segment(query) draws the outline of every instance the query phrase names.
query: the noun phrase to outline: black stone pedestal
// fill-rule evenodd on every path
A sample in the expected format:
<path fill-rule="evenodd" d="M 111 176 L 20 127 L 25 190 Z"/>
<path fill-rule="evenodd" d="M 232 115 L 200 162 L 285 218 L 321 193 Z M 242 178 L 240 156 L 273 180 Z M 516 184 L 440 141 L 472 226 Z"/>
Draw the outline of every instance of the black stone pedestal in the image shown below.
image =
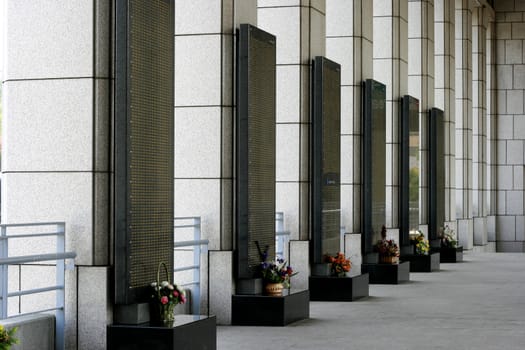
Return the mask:
<path fill-rule="evenodd" d="M 310 301 L 352 301 L 369 296 L 369 274 L 362 274 L 357 276 L 349 277 L 315 276 L 310 276 L 309 279 Z"/>
<path fill-rule="evenodd" d="M 108 350 L 171 350 L 175 349 L 198 350 L 207 350 L 216 349 L 216 320 L 215 316 L 194 315 L 175 315 L 175 321 L 173 326 L 152 326 L 148 323 L 136 325 L 109 325 L 107 329 L 107 336 Z"/>
<path fill-rule="evenodd" d="M 410 272 L 428 272 L 439 271 L 440 267 L 440 257 L 439 253 L 430 253 L 427 255 L 418 255 L 420 254 L 406 255 L 402 256 L 403 261 L 410 261 Z"/>
<path fill-rule="evenodd" d="M 232 325 L 261 326 L 284 326 L 293 322 L 309 318 L 309 304 L 310 296 L 308 290 L 289 290 L 285 289 L 282 296 L 244 295 L 232 295 Z"/>
<path fill-rule="evenodd" d="M 362 273 L 369 273 L 369 284 L 398 284 L 404 282 L 409 281 L 410 277 L 410 262 L 404 261 L 397 264 L 362 264 L 361 269 Z"/>
<path fill-rule="evenodd" d="M 440 251 L 440 262 L 443 263 L 451 263 L 462 262 L 463 260 L 463 248 L 461 245 L 460 247 L 452 248 L 441 247 L 439 253 Z"/>

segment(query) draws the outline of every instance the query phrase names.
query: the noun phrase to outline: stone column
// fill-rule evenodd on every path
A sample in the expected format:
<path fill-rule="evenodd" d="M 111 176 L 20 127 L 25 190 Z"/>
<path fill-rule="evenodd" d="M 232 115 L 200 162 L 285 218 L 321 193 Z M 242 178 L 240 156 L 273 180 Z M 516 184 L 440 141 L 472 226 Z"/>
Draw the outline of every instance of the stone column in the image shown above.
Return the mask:
<path fill-rule="evenodd" d="M 385 224 L 389 228 L 399 228 L 399 188 L 400 184 L 399 173 L 399 126 L 400 98 L 408 92 L 408 0 L 374 0 L 373 11 L 373 23 L 374 27 L 373 44 L 373 69 L 374 79 L 386 85 L 386 212 Z"/>
<path fill-rule="evenodd" d="M 487 49 L 486 61 L 487 71 L 486 83 L 487 93 L 487 108 L 486 120 L 487 132 L 486 137 L 487 141 L 486 148 L 487 174 L 486 182 L 487 194 L 487 236 L 488 242 L 496 242 L 496 228 L 497 198 L 496 166 L 497 162 L 497 109 L 496 111 L 497 103 L 496 74 L 496 45 L 495 30 L 496 26 L 493 18 L 488 22 L 486 47 Z"/>
<path fill-rule="evenodd" d="M 472 82 L 473 132 L 473 145 L 472 152 L 473 174 L 472 179 L 473 197 L 474 245 L 484 246 L 488 244 L 487 233 L 487 193 L 486 189 L 487 167 L 486 144 L 487 146 L 486 101 L 486 37 L 488 20 L 487 11 L 484 7 L 475 7 L 473 11 L 472 24 L 473 28 L 472 39 L 472 49 L 473 53 L 472 66 L 473 73 Z"/>
<path fill-rule="evenodd" d="M 327 57 L 341 64 L 341 224 L 350 235 L 346 236 L 345 254 L 352 259 L 353 271 L 358 271 L 361 257 L 360 237 L 356 237 L 361 231 L 361 153 L 362 131 L 361 127 L 362 113 L 362 83 L 365 79 L 373 77 L 373 49 L 372 45 L 373 33 L 373 2 L 366 0 L 328 0 L 326 8 L 326 51 Z"/>
<path fill-rule="evenodd" d="M 435 8 L 435 105 L 444 111 L 445 135 L 444 151 L 445 153 L 445 218 L 446 224 L 456 231 L 455 174 L 455 40 L 455 11 L 454 0 L 434 0 Z"/>
<path fill-rule="evenodd" d="M 4 33 L 5 37 L 3 96 L 2 205 L 2 223 L 21 223 L 62 221 L 66 222 L 66 249 L 77 253 L 75 270 L 66 272 L 66 348 L 75 349 L 90 341 L 89 349 L 105 349 L 106 325 L 112 321 L 108 306 L 111 293 L 109 260 L 111 233 L 110 186 L 112 174 L 111 163 L 111 76 L 111 3 L 106 1 L 59 0 L 25 1 L 7 0 L 3 2 L 5 19 Z M 26 266 L 19 282 L 26 285 L 49 278 L 46 285 L 53 285 L 56 279 L 45 267 Z M 53 251 L 56 245 L 43 246 L 24 243 L 24 247 L 13 244 L 12 248 L 26 255 Z M 21 307 L 26 311 L 32 311 L 30 300 L 21 298 Z M 90 304 L 90 310 L 87 315 L 83 306 Z M 77 281 L 84 283 L 77 290 Z"/>
<path fill-rule="evenodd" d="M 455 0 L 455 14 L 456 20 L 455 27 L 456 63 L 455 67 L 456 71 L 456 182 L 456 200 L 457 230 L 459 242 L 466 249 L 473 249 L 473 209 L 472 186 L 473 182 L 472 163 L 472 61 L 472 9 L 470 0 Z"/>
<path fill-rule="evenodd" d="M 408 12 L 410 20 L 408 24 L 408 49 L 409 53 L 408 78 L 408 94 L 419 99 L 420 129 L 420 172 L 419 181 L 420 185 L 419 202 L 420 224 L 423 232 L 428 232 L 428 140 L 428 112 L 434 105 L 434 0 L 409 0 L 408 5 Z"/>
<path fill-rule="evenodd" d="M 325 1 L 290 1 L 258 0 L 258 27 L 277 36 L 276 99 L 277 136 L 276 201 L 276 210 L 284 212 L 287 228 L 291 233 L 291 239 L 308 240 L 310 228 L 309 209 L 310 163 L 309 143 L 311 122 L 310 117 L 310 78 L 311 62 L 314 57 L 325 54 Z"/>
<path fill-rule="evenodd" d="M 235 104 L 234 97 L 235 31 L 241 22 L 256 25 L 256 0 L 224 0 L 220 1 L 198 0 L 176 0 L 175 5 L 175 164 L 175 217 L 200 216 L 202 220 L 202 239 L 209 239 L 210 261 L 219 262 L 226 267 L 232 265 L 233 238 L 233 209 L 232 205 L 233 191 L 233 124 Z M 229 324 L 231 311 L 232 275 L 217 267 L 208 269 L 206 258 L 201 264 L 203 272 L 209 270 L 209 283 L 216 288 L 221 285 L 224 290 L 216 290 L 209 302 L 209 308 L 217 317 L 218 323 Z M 207 312 L 208 281 L 204 277 L 201 281 L 201 298 L 202 312 Z"/>
<path fill-rule="evenodd" d="M 287 228 L 291 233 L 291 240 L 308 241 L 310 232 L 310 131 L 311 127 L 310 110 L 311 87 L 310 83 L 311 63 L 314 56 L 325 56 L 325 1 L 292 1 L 258 0 L 258 27 L 277 36 L 276 81 L 276 121 L 276 211 L 283 211 Z M 294 288 L 308 288 L 309 265 L 307 261 L 292 258 L 308 255 L 308 244 L 292 244 L 290 246 L 290 263 L 299 273 L 293 280 Z"/>

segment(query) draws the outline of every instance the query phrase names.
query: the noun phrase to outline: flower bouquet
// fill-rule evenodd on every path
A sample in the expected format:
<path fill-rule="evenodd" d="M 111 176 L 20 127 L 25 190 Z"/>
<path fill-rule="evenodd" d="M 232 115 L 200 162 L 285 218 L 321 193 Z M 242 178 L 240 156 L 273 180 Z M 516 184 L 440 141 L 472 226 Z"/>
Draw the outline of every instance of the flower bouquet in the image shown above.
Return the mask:
<path fill-rule="evenodd" d="M 440 236 L 441 242 L 441 247 L 446 248 L 457 248 L 458 241 L 457 241 L 454 230 L 448 227 L 450 226 L 446 225 L 442 231 Z"/>
<path fill-rule="evenodd" d="M 162 323 L 167 324 L 174 321 L 174 307 L 178 304 L 182 304 L 186 302 L 185 292 L 175 284 L 171 283 L 166 280 L 160 281 L 160 272 L 162 265 L 169 281 L 169 273 L 166 264 L 161 262 L 158 267 L 157 274 L 157 281 L 150 284 L 153 290 L 152 299 L 152 307 L 158 318 Z"/>
<path fill-rule="evenodd" d="M 266 261 L 268 257 L 268 248 L 267 246 L 263 253 L 260 248 L 257 241 L 256 244 L 262 261 L 259 266 L 259 271 L 265 285 L 266 294 L 275 296 L 282 295 L 283 288 L 290 288 L 290 278 L 298 273 L 294 273 L 292 267 L 288 265 L 284 259 L 277 259 L 271 262 Z"/>
<path fill-rule="evenodd" d="M 7 330 L 4 326 L 0 324 L 0 350 L 9 350 L 13 344 L 18 344 L 19 340 L 13 336 L 17 332 L 17 328 L 15 327 L 11 329 Z"/>
<path fill-rule="evenodd" d="M 416 231 L 416 233 L 412 234 L 410 234 L 410 238 L 411 244 L 415 246 L 415 253 L 421 255 L 428 255 L 430 248 L 429 242 L 425 237 L 421 231 Z"/>
<path fill-rule="evenodd" d="M 338 252 L 335 256 L 325 255 L 324 260 L 325 262 L 330 263 L 330 268 L 332 276 L 342 277 L 346 276 L 346 272 L 349 272 L 351 268 L 351 264 L 350 259 L 346 259 L 344 253 Z"/>
<path fill-rule="evenodd" d="M 376 242 L 374 246 L 374 251 L 379 253 L 379 258 L 381 263 L 395 264 L 399 262 L 399 256 L 400 254 L 398 245 L 396 244 L 394 240 L 386 240 L 386 229 L 383 225 L 381 233 L 382 239 Z"/>

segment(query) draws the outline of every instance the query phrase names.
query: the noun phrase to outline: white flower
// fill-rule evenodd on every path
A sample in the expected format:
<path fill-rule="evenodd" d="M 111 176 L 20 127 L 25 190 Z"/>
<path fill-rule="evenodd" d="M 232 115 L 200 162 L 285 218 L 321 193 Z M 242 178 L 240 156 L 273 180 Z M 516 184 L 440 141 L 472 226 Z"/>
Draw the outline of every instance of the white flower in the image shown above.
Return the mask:
<path fill-rule="evenodd" d="M 169 282 L 165 281 L 162 281 L 161 283 L 161 287 L 164 288 L 169 286 L 170 285 Z"/>

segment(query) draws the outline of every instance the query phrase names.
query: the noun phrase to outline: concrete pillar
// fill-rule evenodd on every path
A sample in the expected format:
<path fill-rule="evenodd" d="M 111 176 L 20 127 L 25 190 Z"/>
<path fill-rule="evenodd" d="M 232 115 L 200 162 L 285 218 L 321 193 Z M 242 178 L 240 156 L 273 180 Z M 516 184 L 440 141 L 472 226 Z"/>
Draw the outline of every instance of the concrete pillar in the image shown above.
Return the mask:
<path fill-rule="evenodd" d="M 202 238 L 209 240 L 210 252 L 210 260 L 219 258 L 222 264 L 232 265 L 232 254 L 227 252 L 233 250 L 233 124 L 235 109 L 234 92 L 235 40 L 236 30 L 241 23 L 257 24 L 256 0 L 224 0 L 220 1 L 198 0 L 176 0 L 175 5 L 175 145 L 174 178 L 175 217 L 200 216 L 202 220 Z M 215 287 L 224 280 L 223 269 L 208 268 L 203 260 L 202 271 L 209 271 L 209 279 L 201 278 L 201 298 L 202 312 L 207 313 L 207 304 L 215 313 L 219 322 L 229 323 L 231 310 L 227 306 L 233 290 L 231 283 L 226 285 L 231 293 L 220 292 L 208 301 L 208 284 Z"/>
<path fill-rule="evenodd" d="M 309 240 L 310 230 L 310 133 L 311 128 L 310 105 L 311 87 L 310 83 L 311 63 L 314 56 L 325 56 L 325 0 L 315 1 L 289 1 L 257 0 L 257 26 L 277 36 L 276 79 L 276 190 L 276 211 L 283 211 L 287 225 L 285 229 L 291 231 L 290 256 L 289 262 L 301 277 L 295 278 L 294 287 L 305 288 L 310 269 L 309 262 L 303 256 L 308 251 L 307 242 L 293 242 Z"/>
<path fill-rule="evenodd" d="M 445 135 L 444 151 L 445 155 L 445 219 L 446 223 L 452 229 L 456 230 L 456 218 L 455 185 L 456 181 L 455 174 L 455 63 L 455 9 L 454 0 L 434 0 L 435 8 L 435 105 L 444 111 Z"/>
<path fill-rule="evenodd" d="M 428 226 L 428 157 L 429 153 L 428 148 L 428 112 L 434 105 L 434 0 L 409 0 L 408 5 L 408 12 L 410 20 L 408 24 L 408 49 L 409 53 L 408 66 L 408 94 L 419 99 L 420 129 L 420 148 L 419 207 L 420 225 Z"/>
<path fill-rule="evenodd" d="M 472 83 L 473 135 L 472 161 L 473 163 L 473 182 L 472 184 L 473 192 L 474 245 L 484 246 L 488 244 L 487 233 L 487 192 L 486 188 L 487 168 L 487 164 L 486 147 L 487 143 L 486 104 L 486 56 L 487 52 L 486 47 L 486 37 L 488 21 L 487 10 L 483 7 L 475 7 L 473 11 L 472 24 L 473 28 L 472 39 L 472 49 L 473 53 L 472 66 Z"/>
<path fill-rule="evenodd" d="M 325 1 L 286 1 L 258 0 L 258 27 L 277 36 L 276 99 L 276 144 L 277 157 L 276 178 L 276 211 L 283 211 L 287 225 L 286 229 L 290 231 L 292 240 L 308 240 L 310 228 L 309 210 L 310 192 L 310 171 L 309 167 L 310 157 L 309 149 L 311 120 L 310 119 L 310 80 L 311 62 L 314 57 L 325 54 Z"/>
<path fill-rule="evenodd" d="M 2 223 L 14 223 L 66 221 L 66 249 L 77 252 L 76 262 L 88 274 L 95 272 L 89 282 L 107 297 L 109 276 L 107 266 L 109 262 L 111 232 L 110 187 L 112 173 L 110 152 L 111 148 L 111 88 L 112 84 L 111 65 L 111 3 L 103 0 L 87 1 L 82 0 L 62 1 L 47 0 L 37 1 L 23 1 L 9 0 L 3 2 L 5 19 L 4 28 L 5 38 L 3 96 L 2 205 Z M 105 333 L 106 325 L 111 322 L 111 311 L 97 314 L 87 319 L 76 311 L 90 299 L 76 289 L 77 275 L 70 271 L 66 275 L 66 349 L 76 349 L 81 344 L 80 329 L 83 337 L 94 339 Z M 35 266 L 25 278 L 41 281 L 49 276 L 48 286 L 55 283 L 55 278 Z M 105 349 L 105 339 L 89 348 Z M 55 246 L 51 243 L 47 248 L 46 252 L 52 252 Z"/>
<path fill-rule="evenodd" d="M 486 120 L 487 132 L 486 137 L 487 141 L 486 148 L 487 174 L 486 182 L 487 194 L 487 236 L 488 242 L 496 242 L 496 228 L 495 219 L 497 211 L 497 184 L 496 180 L 497 160 L 497 109 L 496 111 L 497 103 L 496 74 L 496 46 L 494 14 L 492 14 L 492 19 L 488 22 L 487 33 L 487 42 L 486 46 L 487 50 L 486 60 L 487 74 L 486 78 L 487 98 L 487 109 Z"/>
<path fill-rule="evenodd" d="M 456 132 L 456 200 L 457 230 L 459 242 L 465 249 L 473 249 L 473 208 L 472 187 L 473 183 L 472 160 L 473 151 L 472 124 L 472 9 L 471 0 L 455 0 L 455 13 L 456 21 L 455 25 L 456 65 Z"/>
<path fill-rule="evenodd" d="M 329 0 L 326 6 L 326 51 L 327 57 L 341 64 L 341 225 L 345 227 L 346 233 L 361 233 L 361 153 L 362 131 L 361 127 L 362 113 L 362 83 L 365 79 L 373 77 L 373 49 L 372 45 L 373 35 L 373 1 L 361 0 Z"/>
<path fill-rule="evenodd" d="M 395 228 L 399 226 L 399 188 L 400 184 L 399 173 L 399 122 L 400 98 L 408 92 L 408 0 L 374 0 L 373 11 L 373 23 L 374 27 L 373 44 L 373 71 L 374 79 L 386 84 L 386 212 L 385 225 L 389 228 Z"/>

